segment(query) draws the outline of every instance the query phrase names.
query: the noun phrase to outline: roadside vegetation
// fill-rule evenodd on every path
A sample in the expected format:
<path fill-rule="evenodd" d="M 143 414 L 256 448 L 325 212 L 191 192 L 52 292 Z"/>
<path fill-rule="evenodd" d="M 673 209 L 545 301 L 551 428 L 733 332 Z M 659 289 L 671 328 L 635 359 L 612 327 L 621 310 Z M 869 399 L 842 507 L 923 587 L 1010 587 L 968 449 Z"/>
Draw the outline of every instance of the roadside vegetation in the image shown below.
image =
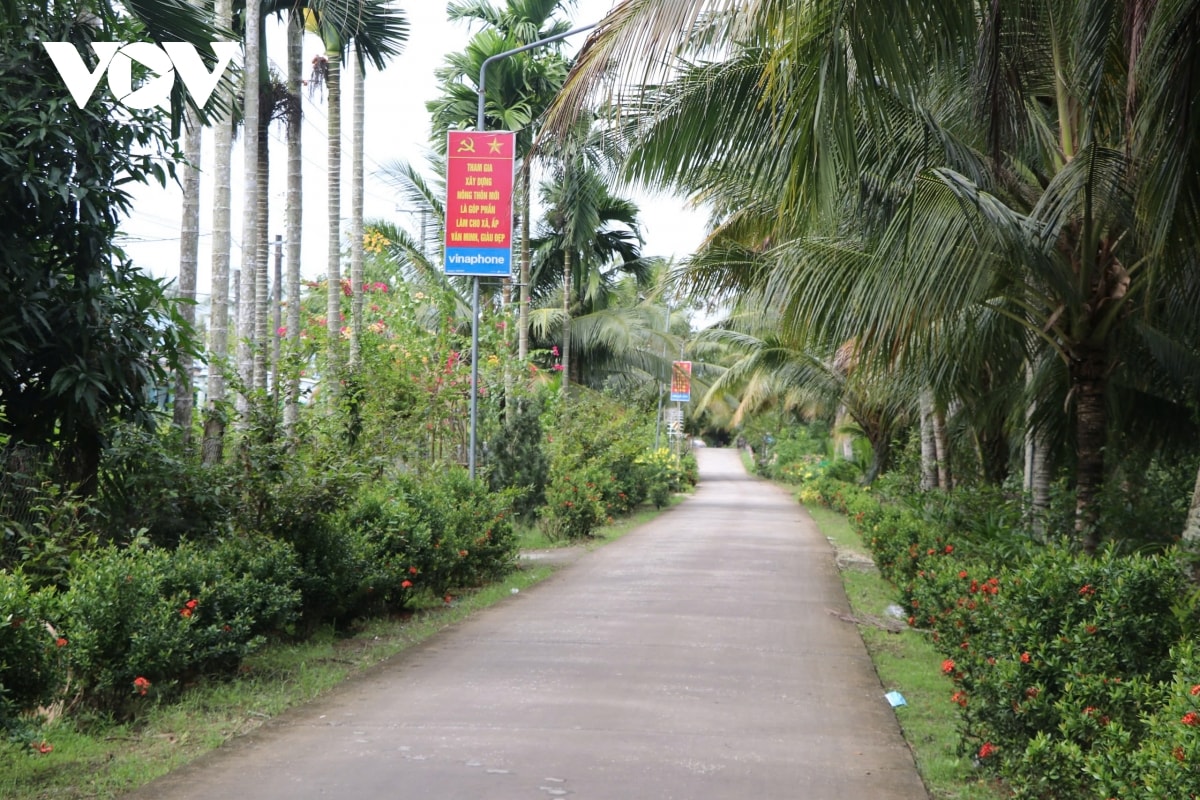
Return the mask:
<path fill-rule="evenodd" d="M 838 551 L 847 593 L 886 690 L 899 690 L 909 703 L 896 711 L 932 795 L 939 798 L 1183 798 L 1200 790 L 1193 763 L 1200 755 L 1200 677 L 1195 654 L 1198 596 L 1182 552 L 1158 534 L 1160 524 L 1182 525 L 1182 507 L 1168 521 L 1152 503 L 1142 510 L 1131 487 L 1125 487 L 1124 528 L 1092 556 L 1067 539 L 1032 529 L 1021 496 L 967 483 L 950 492 L 920 492 L 901 466 L 868 487 L 844 477 L 856 467 L 831 457 L 820 427 L 799 426 L 784 434 L 784 446 L 759 449 L 759 472 L 793 486 Z M 852 553 L 868 554 L 878 569 L 864 568 Z M 918 461 L 906 452 L 900 461 L 914 467 Z"/>

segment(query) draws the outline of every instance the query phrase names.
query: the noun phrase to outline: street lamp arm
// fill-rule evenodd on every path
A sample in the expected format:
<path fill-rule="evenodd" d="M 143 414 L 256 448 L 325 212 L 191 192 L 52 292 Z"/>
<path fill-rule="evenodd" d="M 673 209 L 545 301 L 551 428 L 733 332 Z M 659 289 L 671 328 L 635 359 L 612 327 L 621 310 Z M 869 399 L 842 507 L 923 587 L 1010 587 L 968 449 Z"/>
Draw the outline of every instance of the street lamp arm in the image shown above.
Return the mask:
<path fill-rule="evenodd" d="M 477 92 L 477 123 L 476 130 L 481 131 L 485 130 L 485 90 L 487 69 L 490 64 L 516 54 L 546 45 L 594 28 L 599 23 L 591 23 L 565 32 L 496 54 L 485 59 L 481 66 Z"/>

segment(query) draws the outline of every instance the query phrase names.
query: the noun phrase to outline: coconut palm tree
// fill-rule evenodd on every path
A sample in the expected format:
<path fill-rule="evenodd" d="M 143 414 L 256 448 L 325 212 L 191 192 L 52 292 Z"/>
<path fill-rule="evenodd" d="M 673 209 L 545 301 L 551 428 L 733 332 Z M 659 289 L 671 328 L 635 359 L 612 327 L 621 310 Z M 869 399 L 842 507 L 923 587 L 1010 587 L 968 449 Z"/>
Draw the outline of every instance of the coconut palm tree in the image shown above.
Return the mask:
<path fill-rule="evenodd" d="M 773 211 L 749 245 L 773 252 L 772 265 L 793 267 L 728 278 L 771 287 L 771 299 L 785 304 L 784 331 L 827 339 L 858 337 L 863 360 L 894 368 L 901 351 L 909 364 L 945 362 L 949 348 L 943 337 L 981 312 L 1007 321 L 1007 341 L 1024 345 L 1026 331 L 1061 367 L 1072 427 L 1077 532 L 1086 548 L 1095 547 L 1096 496 L 1105 475 L 1104 452 L 1114 369 L 1130 366 L 1139 324 L 1154 318 L 1196 259 L 1186 230 L 1200 208 L 1200 188 L 1180 178 L 1200 165 L 1195 116 L 1185 112 L 1195 101 L 1195 84 L 1184 77 L 1195 62 L 1196 38 L 1180 34 L 1197 16 L 1197 4 L 1090 0 L 1070 9 L 1058 3 L 1010 0 L 985 4 L 895 3 L 883 14 L 842 3 L 632 2 L 615 10 L 579 58 L 560 101 L 573 109 L 613 66 L 631 70 L 663 56 L 701 55 L 713 40 L 725 48 L 708 63 L 669 62 L 678 72 L 645 92 L 630 131 L 638 140 L 632 171 L 657 185 L 709 193 L 730 187 L 756 199 L 747 209 Z M 846 229 L 846 197 L 854 198 L 855 247 L 826 247 L 815 237 Z M 737 12 L 698 19 L 704 9 Z M 731 213 L 726 222 L 736 231 L 743 215 Z M 1063 406 L 1046 397 L 1042 408 Z"/>

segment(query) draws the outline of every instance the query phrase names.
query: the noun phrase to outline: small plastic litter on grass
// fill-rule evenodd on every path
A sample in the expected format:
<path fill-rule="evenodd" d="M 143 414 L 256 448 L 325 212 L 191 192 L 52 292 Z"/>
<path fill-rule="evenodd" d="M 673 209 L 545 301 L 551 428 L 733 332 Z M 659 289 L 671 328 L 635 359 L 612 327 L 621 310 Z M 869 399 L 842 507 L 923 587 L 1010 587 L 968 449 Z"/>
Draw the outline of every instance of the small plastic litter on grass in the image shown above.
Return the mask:
<path fill-rule="evenodd" d="M 899 691 L 890 691 L 885 694 L 885 697 L 893 708 L 907 705 L 906 699 L 904 697 Z"/>

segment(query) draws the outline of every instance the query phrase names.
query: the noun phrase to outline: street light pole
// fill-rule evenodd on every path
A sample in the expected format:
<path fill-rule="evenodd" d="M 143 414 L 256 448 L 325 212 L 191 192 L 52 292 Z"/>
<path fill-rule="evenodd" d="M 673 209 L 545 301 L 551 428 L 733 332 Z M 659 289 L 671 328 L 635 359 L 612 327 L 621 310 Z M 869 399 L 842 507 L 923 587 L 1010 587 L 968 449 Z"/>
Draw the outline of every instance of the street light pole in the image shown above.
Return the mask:
<path fill-rule="evenodd" d="M 472 349 L 469 451 L 468 459 L 469 475 L 473 481 L 476 474 L 477 426 L 478 410 L 478 359 L 479 336 L 478 329 L 480 312 L 479 303 L 480 278 L 477 274 L 473 277 L 472 294 Z M 490 56 L 482 63 L 479 77 L 477 93 L 477 121 L 476 130 L 482 132 L 486 130 L 485 113 L 485 90 L 487 69 L 490 64 L 513 55 L 552 43 L 594 28 L 599 23 L 592 23 L 529 44 Z M 528 231 L 522 231 L 522 236 L 528 236 Z"/>

